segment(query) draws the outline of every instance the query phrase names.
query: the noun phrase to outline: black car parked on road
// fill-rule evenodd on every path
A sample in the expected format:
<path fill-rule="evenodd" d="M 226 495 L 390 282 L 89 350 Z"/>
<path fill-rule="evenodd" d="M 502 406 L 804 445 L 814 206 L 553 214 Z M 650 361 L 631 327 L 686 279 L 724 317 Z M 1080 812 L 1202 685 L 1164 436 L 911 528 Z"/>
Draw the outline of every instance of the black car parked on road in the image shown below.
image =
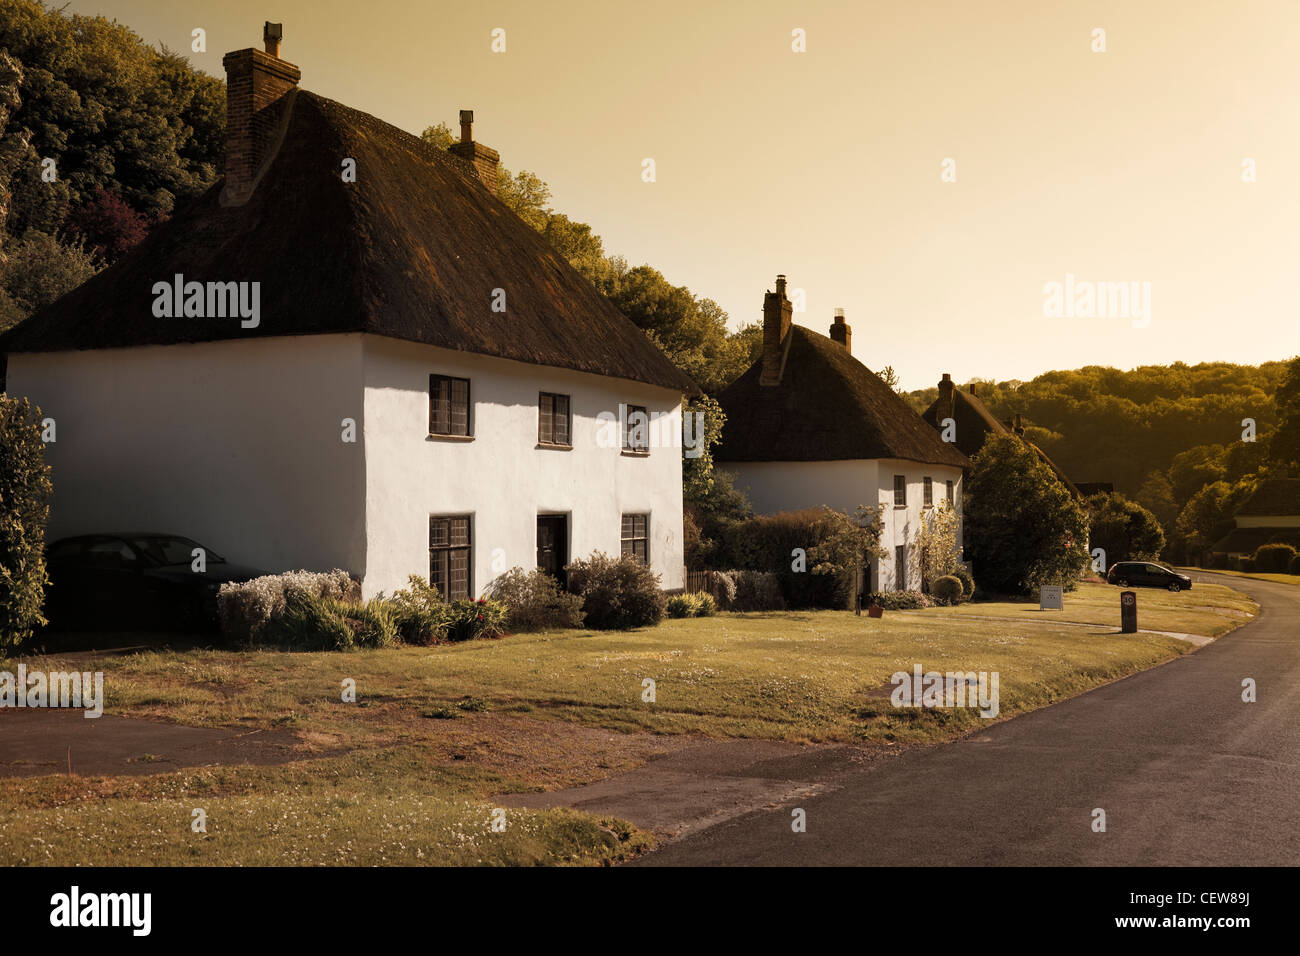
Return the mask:
<path fill-rule="evenodd" d="M 1118 562 L 1111 566 L 1107 575 L 1107 581 L 1112 584 L 1127 588 L 1141 586 L 1166 588 L 1174 592 L 1191 589 L 1192 581 L 1190 577 L 1167 568 L 1150 562 L 1131 561 Z"/>
<path fill-rule="evenodd" d="M 170 534 L 138 533 L 85 535 L 57 540 L 47 547 L 47 566 L 50 582 L 46 595 L 46 616 L 56 630 L 95 630 L 125 628 L 172 628 L 210 632 L 217 627 L 216 595 L 221 583 L 247 581 L 266 572 L 228 563 L 223 557 L 188 538 Z M 202 570 L 196 570 L 196 549 L 201 550 Z"/>

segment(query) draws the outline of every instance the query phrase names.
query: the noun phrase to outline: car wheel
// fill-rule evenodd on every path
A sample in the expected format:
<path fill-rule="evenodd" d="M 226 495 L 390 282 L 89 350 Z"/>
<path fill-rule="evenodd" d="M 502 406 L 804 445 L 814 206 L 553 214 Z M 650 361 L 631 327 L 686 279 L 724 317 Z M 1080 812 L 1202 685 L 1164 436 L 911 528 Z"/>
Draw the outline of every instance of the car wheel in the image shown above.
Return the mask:
<path fill-rule="evenodd" d="M 1174 581 L 1176 582 L 1171 582 L 1168 586 L 1169 591 L 1176 593 L 1180 592 L 1182 588 L 1181 583 Z"/>

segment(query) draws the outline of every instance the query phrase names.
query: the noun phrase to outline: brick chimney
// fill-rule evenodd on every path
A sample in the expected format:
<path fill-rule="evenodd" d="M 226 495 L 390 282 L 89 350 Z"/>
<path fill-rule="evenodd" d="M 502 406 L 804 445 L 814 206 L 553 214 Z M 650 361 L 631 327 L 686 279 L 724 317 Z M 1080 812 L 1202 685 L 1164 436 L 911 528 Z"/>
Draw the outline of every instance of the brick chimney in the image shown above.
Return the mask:
<path fill-rule="evenodd" d="M 852 328 L 845 323 L 844 311 L 841 307 L 834 310 L 834 320 L 829 333 L 832 340 L 842 345 L 851 354 L 851 344 Z"/>
<path fill-rule="evenodd" d="M 778 275 L 776 281 L 776 291 L 765 293 L 763 308 L 763 343 L 760 385 L 773 386 L 780 384 L 784 357 L 784 345 L 792 323 L 793 305 L 785 295 L 786 279 L 785 275 Z"/>
<path fill-rule="evenodd" d="M 248 200 L 278 147 L 287 106 L 301 76 L 299 68 L 279 58 L 282 24 L 266 22 L 264 26 L 265 51 L 252 48 L 227 53 L 222 61 L 227 75 L 227 121 L 225 175 L 222 203 L 238 206 Z"/>
<path fill-rule="evenodd" d="M 472 110 L 461 110 L 459 114 L 461 130 L 461 141 L 449 146 L 449 152 L 471 164 L 477 177 L 490 192 L 496 194 L 499 159 L 499 152 L 474 141 L 472 133 L 474 114 Z"/>
<path fill-rule="evenodd" d="M 955 418 L 955 387 L 949 373 L 943 373 L 942 378 L 938 384 L 938 396 L 937 419 L 941 424 L 945 418 Z"/>

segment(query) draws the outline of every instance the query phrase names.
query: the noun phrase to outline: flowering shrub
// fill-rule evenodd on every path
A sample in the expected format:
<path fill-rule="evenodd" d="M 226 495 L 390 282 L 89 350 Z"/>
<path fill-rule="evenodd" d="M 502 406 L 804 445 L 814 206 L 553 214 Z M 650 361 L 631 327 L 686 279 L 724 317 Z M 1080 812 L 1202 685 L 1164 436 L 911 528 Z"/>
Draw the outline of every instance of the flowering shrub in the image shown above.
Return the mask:
<path fill-rule="evenodd" d="M 417 575 L 409 575 L 409 587 L 395 592 L 387 602 L 392 609 L 399 638 L 405 643 L 426 646 L 437 643 L 444 638 L 450 623 L 451 609 L 442 599 L 440 592 L 430 586 L 425 579 Z"/>
<path fill-rule="evenodd" d="M 457 642 L 479 638 L 493 638 L 503 634 L 508 612 L 507 606 L 498 601 L 482 598 L 475 600 L 459 600 L 450 605 L 446 636 L 447 641 Z"/>
<path fill-rule="evenodd" d="M 342 601 L 359 599 L 359 585 L 344 570 L 336 569 L 329 572 L 298 571 L 260 577 L 247 582 L 222 584 L 217 595 L 222 634 L 227 639 L 244 645 L 258 642 L 261 632 L 274 615 L 284 610 L 287 590 L 297 587 L 313 597 Z"/>

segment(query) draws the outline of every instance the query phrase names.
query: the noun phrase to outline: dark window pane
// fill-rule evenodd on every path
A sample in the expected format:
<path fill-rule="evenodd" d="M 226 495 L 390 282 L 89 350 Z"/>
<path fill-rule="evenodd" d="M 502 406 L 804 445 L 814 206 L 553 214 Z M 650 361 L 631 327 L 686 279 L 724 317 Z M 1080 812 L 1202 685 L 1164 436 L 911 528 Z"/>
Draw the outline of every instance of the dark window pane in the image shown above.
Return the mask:
<path fill-rule="evenodd" d="M 446 601 L 469 598 L 472 587 L 471 566 L 470 516 L 430 516 L 430 583 Z"/>
<path fill-rule="evenodd" d="M 469 436 L 469 380 L 444 376 L 432 375 L 430 379 L 430 430 L 431 434 Z"/>
<path fill-rule="evenodd" d="M 649 418 L 645 407 L 629 405 L 625 407 L 624 448 L 630 450 L 648 450 L 649 432 Z"/>
<path fill-rule="evenodd" d="M 569 401 L 568 396 L 555 396 L 554 423 L 554 441 L 559 444 L 570 444 L 570 424 Z"/>
<path fill-rule="evenodd" d="M 539 407 L 539 442 L 548 443 L 553 443 L 555 439 L 553 404 L 552 396 L 543 393 L 540 398 Z"/>
<path fill-rule="evenodd" d="M 449 544 L 450 524 L 449 520 L 445 518 L 430 518 L 430 547 L 444 547 Z"/>

